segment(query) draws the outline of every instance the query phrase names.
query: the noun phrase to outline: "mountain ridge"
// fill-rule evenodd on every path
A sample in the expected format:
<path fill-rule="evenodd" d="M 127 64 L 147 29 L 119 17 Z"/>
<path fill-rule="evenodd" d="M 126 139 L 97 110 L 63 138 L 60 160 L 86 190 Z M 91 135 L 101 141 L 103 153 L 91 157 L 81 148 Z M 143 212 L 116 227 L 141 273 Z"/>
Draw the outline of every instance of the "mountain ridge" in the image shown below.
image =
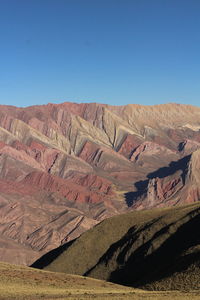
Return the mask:
<path fill-rule="evenodd" d="M 33 252 L 33 256 L 27 254 L 18 257 L 1 256 L 1 260 L 15 263 L 30 264 L 37 258 L 52 249 L 79 236 L 83 232 L 108 217 L 134 209 L 152 208 L 158 206 L 170 206 L 199 201 L 198 170 L 191 175 L 185 168 L 185 182 L 181 181 L 183 176 L 180 170 L 175 174 L 171 173 L 163 179 L 157 176 L 162 168 L 174 169 L 173 164 L 197 151 L 200 147 L 200 108 L 188 105 L 172 104 L 166 104 L 154 106 L 129 105 L 123 106 L 110 106 L 106 104 L 86 103 L 81 104 L 65 102 L 61 104 L 52 104 L 32 106 L 24 108 L 0 105 L 0 195 L 1 213 L 0 238 L 4 239 L 8 237 L 15 246 L 17 242 L 26 254 L 27 246 Z M 195 156 L 190 156 L 191 162 Z M 149 174 L 154 174 L 149 178 Z"/>

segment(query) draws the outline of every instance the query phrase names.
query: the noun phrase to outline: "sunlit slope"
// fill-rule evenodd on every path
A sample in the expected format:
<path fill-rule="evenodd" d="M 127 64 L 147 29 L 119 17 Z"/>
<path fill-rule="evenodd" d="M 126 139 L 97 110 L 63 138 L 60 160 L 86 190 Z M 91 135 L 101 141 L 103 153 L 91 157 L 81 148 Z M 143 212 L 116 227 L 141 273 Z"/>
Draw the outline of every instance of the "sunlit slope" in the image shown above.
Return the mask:
<path fill-rule="evenodd" d="M 15 265 L 12 265 L 4 263 L 0 263 L 0 299 L 41 299 L 39 298 L 50 299 L 69 299 L 67 298 L 74 295 L 78 298 L 80 296 L 87 295 L 100 294 L 102 293 L 109 294 L 110 292 L 115 293 L 129 293 L 135 291 L 131 289 L 103 281 L 72 275 L 42 271 L 27 267 Z"/>
<path fill-rule="evenodd" d="M 43 271 L 21 266 L 5 264 L 6 263 L 0 263 L 0 300 L 31 300 L 46 299 L 50 300 L 57 299 L 74 300 L 93 299 L 102 300 L 106 299 L 125 300 L 140 300 L 144 299 L 155 300 L 170 300 L 172 296 L 174 300 L 182 299 L 186 300 L 193 299 L 198 299 L 199 295 L 196 291 L 185 293 L 177 292 L 149 292 L 130 288 L 110 283 L 103 281 L 80 276 L 67 274 Z"/>

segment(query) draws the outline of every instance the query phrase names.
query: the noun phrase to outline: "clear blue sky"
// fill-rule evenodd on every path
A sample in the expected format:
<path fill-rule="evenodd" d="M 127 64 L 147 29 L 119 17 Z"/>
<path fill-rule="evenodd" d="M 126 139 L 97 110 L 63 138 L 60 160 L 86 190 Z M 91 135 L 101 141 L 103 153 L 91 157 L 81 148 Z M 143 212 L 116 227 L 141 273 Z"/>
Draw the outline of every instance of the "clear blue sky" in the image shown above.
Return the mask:
<path fill-rule="evenodd" d="M 172 102 L 200 105 L 200 0 L 195 0 L 0 0 L 0 103 L 22 106 L 52 102 L 58 103 L 66 101 L 81 102 L 99 102 L 117 105 L 130 103 L 153 104 Z"/>

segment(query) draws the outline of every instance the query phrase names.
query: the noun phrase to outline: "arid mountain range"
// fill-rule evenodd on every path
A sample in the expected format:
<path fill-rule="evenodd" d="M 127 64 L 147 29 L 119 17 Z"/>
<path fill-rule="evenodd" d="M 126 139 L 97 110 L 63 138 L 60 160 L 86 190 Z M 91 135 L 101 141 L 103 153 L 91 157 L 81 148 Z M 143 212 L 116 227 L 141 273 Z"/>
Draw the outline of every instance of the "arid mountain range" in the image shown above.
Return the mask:
<path fill-rule="evenodd" d="M 0 106 L 0 261 L 29 265 L 45 253 L 75 238 L 104 219 L 131 210 L 170 206 L 196 202 L 200 199 L 200 108 L 187 105 L 170 104 L 154 106 L 131 105 L 123 106 L 112 106 L 94 103 L 88 104 L 64 103 L 19 108 L 11 106 Z"/>

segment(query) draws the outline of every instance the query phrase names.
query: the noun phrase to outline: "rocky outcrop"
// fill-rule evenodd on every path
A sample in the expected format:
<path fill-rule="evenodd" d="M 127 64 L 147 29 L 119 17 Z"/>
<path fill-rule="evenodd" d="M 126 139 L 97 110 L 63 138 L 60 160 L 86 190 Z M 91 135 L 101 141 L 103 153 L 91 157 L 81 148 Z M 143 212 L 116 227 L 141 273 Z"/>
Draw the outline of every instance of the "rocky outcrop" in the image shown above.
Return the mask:
<path fill-rule="evenodd" d="M 188 156 L 180 160 L 176 163 L 170 164 L 168 168 L 164 168 L 159 171 L 161 172 L 154 173 L 155 177 L 151 178 L 145 182 L 145 187 L 141 193 L 140 197 L 135 201 L 133 206 L 138 209 L 142 209 L 147 208 L 168 206 L 186 203 L 191 203 L 196 202 L 200 200 L 200 148 Z M 150 178 L 153 175 L 149 175 Z"/>

